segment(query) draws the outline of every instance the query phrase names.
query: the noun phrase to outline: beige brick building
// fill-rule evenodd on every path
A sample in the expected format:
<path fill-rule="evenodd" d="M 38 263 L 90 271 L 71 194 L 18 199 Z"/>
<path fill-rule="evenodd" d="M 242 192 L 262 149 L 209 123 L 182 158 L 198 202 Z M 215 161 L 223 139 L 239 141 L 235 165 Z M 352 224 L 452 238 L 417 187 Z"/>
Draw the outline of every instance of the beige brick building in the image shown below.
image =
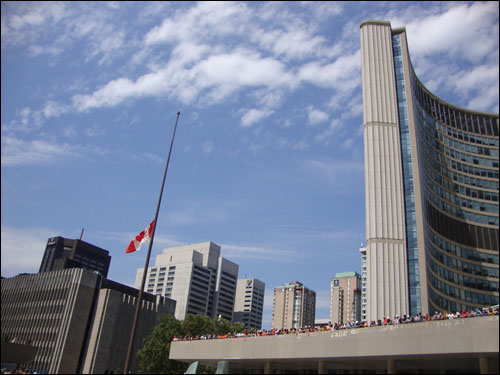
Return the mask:
<path fill-rule="evenodd" d="M 330 320 L 332 324 L 336 323 L 340 324 L 344 324 L 348 322 L 361 321 L 361 278 L 359 274 L 355 272 L 346 272 L 344 273 L 337 273 L 334 278 L 331 279 L 330 298 Z"/>
<path fill-rule="evenodd" d="M 296 281 L 285 284 L 274 289 L 273 315 L 272 318 L 272 327 L 276 329 L 288 329 L 314 325 L 315 315 L 316 293 L 306 287 L 301 283 Z"/>

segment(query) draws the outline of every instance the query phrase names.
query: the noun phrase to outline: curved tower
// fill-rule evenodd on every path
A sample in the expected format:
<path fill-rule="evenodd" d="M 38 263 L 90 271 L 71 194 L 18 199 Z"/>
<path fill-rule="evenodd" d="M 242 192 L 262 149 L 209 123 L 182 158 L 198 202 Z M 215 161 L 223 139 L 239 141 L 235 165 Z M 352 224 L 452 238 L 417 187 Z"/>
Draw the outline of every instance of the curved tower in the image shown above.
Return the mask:
<path fill-rule="evenodd" d="M 361 24 L 361 44 L 365 156 L 367 291 L 367 320 L 376 320 L 388 316 L 446 311 L 456 311 L 498 304 L 499 268 L 499 163 L 499 116 L 460 108 L 441 100 L 426 89 L 414 72 L 409 56 L 405 28 L 393 29 L 388 21 L 366 21 Z"/>

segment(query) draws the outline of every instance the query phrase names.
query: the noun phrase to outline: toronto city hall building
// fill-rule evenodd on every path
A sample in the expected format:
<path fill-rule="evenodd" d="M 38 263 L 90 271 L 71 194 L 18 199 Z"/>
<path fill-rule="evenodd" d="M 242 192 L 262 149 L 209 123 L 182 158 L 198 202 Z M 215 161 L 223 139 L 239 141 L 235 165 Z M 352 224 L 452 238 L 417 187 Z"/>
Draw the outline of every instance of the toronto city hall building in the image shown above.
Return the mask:
<path fill-rule="evenodd" d="M 392 29 L 389 22 L 367 21 L 360 24 L 361 38 L 365 162 L 367 289 L 367 321 L 405 314 L 432 313 L 436 310 L 445 311 L 457 311 L 498 304 L 499 296 L 499 161 L 499 115 L 460 108 L 444 101 L 432 94 L 417 77 L 410 60 L 405 28 Z"/>

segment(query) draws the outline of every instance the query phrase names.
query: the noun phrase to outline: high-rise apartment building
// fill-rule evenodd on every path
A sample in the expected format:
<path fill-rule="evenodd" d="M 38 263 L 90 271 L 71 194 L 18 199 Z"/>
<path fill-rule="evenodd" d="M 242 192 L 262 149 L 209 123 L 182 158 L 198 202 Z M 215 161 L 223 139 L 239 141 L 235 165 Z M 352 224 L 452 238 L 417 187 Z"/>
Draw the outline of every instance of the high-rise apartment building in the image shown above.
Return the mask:
<path fill-rule="evenodd" d="M 405 28 L 392 29 L 388 21 L 366 21 L 361 24 L 361 38 L 366 196 L 367 320 L 374 320 L 398 314 L 428 313 L 437 310 L 455 311 L 498 304 L 499 296 L 499 203 L 499 114 L 484 113 L 457 107 L 433 95 L 418 78 L 411 64 Z"/>
<path fill-rule="evenodd" d="M 39 272 L 44 272 L 63 269 L 74 268 L 81 268 L 93 271 L 97 271 L 106 278 L 107 276 L 111 260 L 111 257 L 108 251 L 79 239 L 69 239 L 58 236 L 48 239 L 44 255 L 40 267 Z"/>
<path fill-rule="evenodd" d="M 237 283 L 234 312 L 233 317 L 234 322 L 238 321 L 245 324 L 246 329 L 252 329 L 260 330 L 262 326 L 263 307 L 264 303 L 265 283 L 255 278 L 246 278 L 242 279 L 239 279 Z"/>
<path fill-rule="evenodd" d="M 306 287 L 301 283 L 296 281 L 285 284 L 274 289 L 273 313 L 272 318 L 272 327 L 276 329 L 283 329 L 300 328 L 306 326 L 314 326 L 315 318 L 316 293 Z"/>
<path fill-rule="evenodd" d="M 366 247 L 361 247 L 359 251 L 361 255 L 361 320 L 366 322 L 367 318 L 367 270 L 366 251 Z"/>
<path fill-rule="evenodd" d="M 361 321 L 361 276 L 356 272 L 345 272 L 343 273 L 337 273 L 334 278 L 331 279 L 330 294 L 330 320 L 332 324 L 344 324 L 348 322 Z"/>
<path fill-rule="evenodd" d="M 157 256 L 155 265 L 148 269 L 145 288 L 147 292 L 172 298 L 177 302 L 175 315 L 177 319 L 184 320 L 188 314 L 199 314 L 209 316 L 214 318 L 219 316 L 231 322 L 233 313 L 238 273 L 238 265 L 220 256 L 221 247 L 211 242 L 192 244 L 164 249 L 162 253 Z M 140 289 L 144 268 L 139 268 L 137 272 L 135 286 Z"/>

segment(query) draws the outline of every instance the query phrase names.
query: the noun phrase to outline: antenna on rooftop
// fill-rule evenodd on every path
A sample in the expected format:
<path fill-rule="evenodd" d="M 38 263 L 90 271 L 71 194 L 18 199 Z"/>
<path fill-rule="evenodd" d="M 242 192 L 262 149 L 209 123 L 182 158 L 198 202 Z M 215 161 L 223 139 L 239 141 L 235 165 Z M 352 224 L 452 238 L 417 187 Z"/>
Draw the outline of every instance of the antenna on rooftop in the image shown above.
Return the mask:
<path fill-rule="evenodd" d="M 82 240 L 84 229 L 83 227 L 82 229 L 80 237 L 80 240 Z"/>

